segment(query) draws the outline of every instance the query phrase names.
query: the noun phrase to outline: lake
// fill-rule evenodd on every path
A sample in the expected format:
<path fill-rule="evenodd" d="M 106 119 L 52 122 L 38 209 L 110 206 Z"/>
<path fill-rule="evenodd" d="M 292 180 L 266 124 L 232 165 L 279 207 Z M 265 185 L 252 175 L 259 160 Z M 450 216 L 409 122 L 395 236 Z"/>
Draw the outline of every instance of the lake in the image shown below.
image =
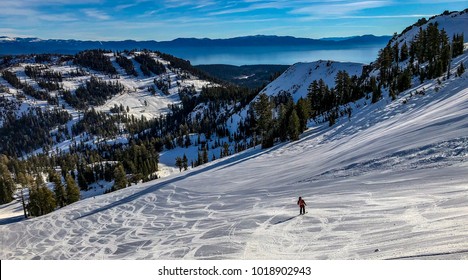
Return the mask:
<path fill-rule="evenodd" d="M 291 65 L 298 62 L 310 62 L 320 60 L 331 60 L 345 62 L 355 62 L 367 64 L 376 60 L 379 50 L 384 46 L 380 45 L 366 45 L 340 49 L 315 49 L 308 47 L 243 47 L 221 48 L 206 48 L 196 47 L 161 49 L 162 51 L 184 59 L 190 60 L 192 65 L 211 64 L 226 64 L 239 66 L 243 65 L 266 64 L 274 64 Z"/>

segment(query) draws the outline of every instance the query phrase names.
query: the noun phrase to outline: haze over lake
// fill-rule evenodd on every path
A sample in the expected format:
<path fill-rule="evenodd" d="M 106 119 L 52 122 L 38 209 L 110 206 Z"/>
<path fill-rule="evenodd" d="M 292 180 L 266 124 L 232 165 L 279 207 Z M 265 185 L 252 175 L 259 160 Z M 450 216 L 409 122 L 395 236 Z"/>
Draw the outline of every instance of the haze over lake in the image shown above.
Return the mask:
<path fill-rule="evenodd" d="M 321 60 L 330 60 L 342 62 L 348 62 L 369 63 L 375 60 L 379 52 L 388 42 L 392 38 L 388 36 L 380 36 L 368 35 L 338 38 L 327 38 L 321 39 L 299 38 L 288 36 L 277 36 L 257 35 L 223 39 L 195 38 L 178 38 L 171 41 L 135 41 L 131 40 L 119 41 L 89 41 L 54 39 L 26 38 L 13 38 L 5 36 L 0 36 L 0 55 L 51 53 L 64 54 L 75 54 L 84 50 L 96 48 L 117 51 L 145 49 L 161 51 L 183 59 L 190 60 L 192 65 L 211 64 L 227 64 L 236 66 L 265 64 L 272 65 L 291 65 L 298 62 L 311 62 Z"/>
<path fill-rule="evenodd" d="M 298 62 L 310 62 L 320 60 L 331 60 L 345 62 L 355 62 L 368 64 L 376 59 L 379 51 L 384 46 L 380 45 L 357 46 L 344 49 L 316 49 L 304 47 L 297 47 L 293 46 L 289 47 L 243 47 L 221 48 L 208 48 L 198 47 L 178 48 L 162 49 L 160 50 L 190 61 L 192 65 L 211 64 L 226 64 L 239 66 L 243 65 L 266 64 L 274 64 L 291 65 Z"/>

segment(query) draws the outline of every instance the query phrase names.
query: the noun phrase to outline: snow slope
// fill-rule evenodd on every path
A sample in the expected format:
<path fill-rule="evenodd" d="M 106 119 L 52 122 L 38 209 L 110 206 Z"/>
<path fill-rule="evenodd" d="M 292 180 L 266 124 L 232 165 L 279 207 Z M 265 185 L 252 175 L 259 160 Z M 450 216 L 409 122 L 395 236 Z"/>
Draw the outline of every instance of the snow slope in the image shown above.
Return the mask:
<path fill-rule="evenodd" d="M 446 15 L 440 15 L 435 17 L 431 19 L 425 24 L 421 26 L 422 29 L 426 29 L 429 24 L 437 24 L 440 30 L 444 29 L 447 33 L 447 35 L 451 40 L 454 35 L 465 34 L 465 41 L 468 39 L 466 34 L 468 34 L 468 9 L 464 10 L 466 11 L 456 12 Z M 419 33 L 420 27 L 414 26 L 413 27 L 397 37 L 398 42 L 400 47 L 405 41 L 409 47 L 409 42 Z"/>
<path fill-rule="evenodd" d="M 254 149 L 172 176 L 73 204 L 42 217 L 7 225 L 0 225 L 1 242 L 0 259 L 333 259 L 449 258 L 468 259 L 468 161 L 468 72 L 459 77 L 452 75 L 449 81 L 428 81 L 403 93 L 393 102 L 386 98 L 371 106 L 363 99 L 351 119 L 341 119 L 334 127 L 314 126 L 304 133 L 299 141 L 279 145 L 267 150 Z M 302 196 L 308 204 L 306 216 L 298 216 L 297 196 Z M 468 54 L 453 62 L 468 64 Z"/>
<path fill-rule="evenodd" d="M 335 87 L 335 80 L 336 76 L 339 71 L 347 71 L 350 76 L 356 75 L 356 76 L 360 77 L 363 69 L 363 64 L 347 62 L 325 61 L 321 60 L 316 62 L 306 63 L 298 63 L 293 65 L 289 68 L 281 75 L 263 89 L 261 93 L 265 93 L 270 96 L 277 95 L 280 91 L 285 91 L 291 94 L 296 103 L 301 97 L 304 98 L 307 96 L 309 85 L 315 80 L 323 79 L 326 84 L 330 87 Z"/>
<path fill-rule="evenodd" d="M 264 93 L 269 96 L 276 96 L 281 93 L 285 92 L 290 94 L 296 103 L 301 97 L 303 98 L 307 97 L 309 85 L 314 81 L 322 79 L 330 87 L 335 87 L 335 78 L 339 71 L 345 71 L 351 76 L 356 75 L 361 76 L 364 65 L 359 63 L 328 61 L 320 60 L 315 62 L 305 63 L 296 63 L 290 67 L 276 79 L 266 86 L 260 93 L 260 94 Z M 257 102 L 258 95 L 250 104 L 243 108 L 238 112 L 232 115 L 233 122 L 229 121 L 227 122 L 230 132 L 236 132 L 239 126 L 241 120 L 246 119 L 248 111 L 252 102 Z"/>
<path fill-rule="evenodd" d="M 185 89 L 193 89 L 195 93 L 200 93 L 203 87 L 220 86 L 212 82 L 201 79 L 186 71 L 171 66 L 170 62 L 163 59 L 153 52 L 147 52 L 153 59 L 165 65 L 167 71 L 161 75 L 152 74 L 148 76 L 144 76 L 134 56 L 141 52 L 136 52 L 132 54 L 119 54 L 131 60 L 138 75 L 128 75 L 124 69 L 117 64 L 115 53 L 106 53 L 119 75 L 112 76 L 90 69 L 84 68 L 70 61 L 61 62 L 61 57 L 52 56 L 52 61 L 44 64 L 34 63 L 34 56 L 16 58 L 12 61 L 12 66 L 5 68 L 18 76 L 22 81 L 32 86 L 37 90 L 41 90 L 37 82 L 25 74 L 26 66 L 39 66 L 62 75 L 63 79 L 62 85 L 64 89 L 69 90 L 72 94 L 94 76 L 106 82 L 120 83 L 124 88 L 122 92 L 109 99 L 101 106 L 93 107 L 98 111 L 110 114 L 111 108 L 123 106 L 127 115 L 131 115 L 138 119 L 145 118 L 149 120 L 157 118 L 170 112 L 169 105 L 180 104 L 179 92 Z M 3 127 L 3 119 L 9 111 L 19 117 L 33 108 L 40 108 L 44 111 L 53 109 L 58 106 L 49 105 L 47 101 L 38 100 L 31 96 L 24 94 L 23 90 L 15 88 L 0 76 L 0 127 Z M 53 153 L 57 151 L 68 152 L 73 145 L 82 143 L 94 148 L 96 143 L 104 140 L 108 143 L 128 143 L 127 134 L 119 135 L 115 138 L 105 139 L 83 133 L 54 144 L 48 153 Z M 80 121 L 82 112 L 69 105 L 64 99 L 59 97 L 59 107 L 63 107 L 73 117 L 66 125 L 71 135 L 73 125 Z M 176 156 L 183 156 L 183 152 L 171 158 L 163 157 L 160 168 L 170 172 L 160 172 L 160 175 L 171 174 L 175 168 L 173 168 Z M 154 81 L 163 81 L 167 86 L 167 92 L 163 93 L 156 85 Z M 83 70 L 83 75 L 70 75 L 78 70 Z M 59 91 L 50 91 L 51 96 L 60 96 Z M 195 160 L 198 154 L 190 151 L 190 155 L 196 155 L 189 160 Z M 44 153 L 43 149 L 39 148 L 33 154 Z M 56 133 L 58 129 L 54 129 L 51 133 Z M 154 89 L 154 94 L 148 89 Z M 220 156 L 218 151 L 215 156 Z M 165 153 L 171 155 L 175 153 Z"/>
<path fill-rule="evenodd" d="M 216 86 L 214 83 L 200 79 L 184 71 L 170 66 L 170 63 L 164 60 L 154 53 L 149 53 L 153 59 L 165 65 L 166 67 L 166 73 L 159 75 L 144 76 L 139 67 L 139 65 L 134 59 L 134 55 L 129 55 L 127 58 L 133 62 L 139 76 L 127 75 L 124 70 L 115 62 L 116 59 L 113 53 L 107 53 L 119 75 L 112 76 L 89 69 L 85 69 L 70 62 L 57 62 L 42 64 L 21 61 L 17 66 L 5 68 L 8 70 L 15 73 L 21 80 L 31 85 L 37 90 L 41 90 L 37 82 L 30 78 L 25 73 L 25 66 L 41 66 L 46 67 L 48 71 L 53 71 L 62 74 L 63 78 L 62 84 L 64 89 L 69 90 L 74 93 L 79 86 L 83 85 L 93 76 L 101 79 L 106 82 L 118 82 L 124 86 L 124 91 L 106 101 L 104 105 L 95 107 L 97 111 L 109 112 L 112 107 L 123 105 L 128 110 L 128 114 L 134 116 L 139 119 L 143 116 L 148 119 L 156 118 L 169 112 L 168 105 L 181 103 L 178 92 L 186 88 L 194 88 L 196 92 L 200 92 L 203 87 Z M 18 117 L 30 107 L 41 107 L 44 109 L 54 106 L 49 106 L 46 101 L 41 101 L 27 95 L 20 102 L 16 100 L 17 95 L 23 91 L 16 89 L 0 76 L 0 98 L 5 98 L 13 102 L 20 103 L 21 109 L 15 110 Z M 155 80 L 161 80 L 168 83 L 168 93 L 164 94 L 155 84 Z M 65 105 L 70 114 L 77 114 L 77 111 L 70 107 L 64 100 L 60 99 L 60 106 Z M 84 69 L 85 75 L 76 77 L 69 74 L 80 69 Z M 147 88 L 154 88 L 155 94 L 151 93 Z M 55 96 L 59 93 L 52 90 L 51 95 Z M 77 122 L 76 117 L 73 122 Z"/>

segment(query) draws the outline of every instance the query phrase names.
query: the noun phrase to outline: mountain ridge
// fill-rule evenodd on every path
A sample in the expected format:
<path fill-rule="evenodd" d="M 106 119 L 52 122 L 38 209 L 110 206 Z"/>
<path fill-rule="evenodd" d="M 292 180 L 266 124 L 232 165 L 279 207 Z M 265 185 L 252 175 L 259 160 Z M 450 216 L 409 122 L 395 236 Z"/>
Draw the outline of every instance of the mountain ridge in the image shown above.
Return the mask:
<path fill-rule="evenodd" d="M 68 54 L 73 54 L 88 49 L 95 49 L 99 48 L 120 51 L 134 49 L 147 49 L 167 51 L 167 49 L 174 48 L 202 47 L 206 48 L 211 47 L 237 47 L 282 46 L 309 47 L 340 48 L 339 49 L 349 46 L 382 44 L 387 42 L 392 36 L 377 36 L 371 35 L 353 36 L 346 39 L 342 38 L 338 41 L 318 39 L 300 38 L 289 36 L 256 35 L 254 36 L 246 36 L 223 39 L 195 38 L 179 38 L 169 41 L 157 41 L 153 40 L 139 41 L 133 40 L 111 41 L 99 41 L 67 39 L 53 39 L 27 38 L 0 36 L 0 55 L 12 55 L 49 53 Z"/>
<path fill-rule="evenodd" d="M 333 124 L 317 118 L 308 118 L 306 129 L 299 139 L 286 138 L 283 143 L 273 142 L 273 147 L 261 149 L 256 144 L 243 152 L 236 144 L 236 154 L 224 153 L 223 159 L 211 161 L 180 174 L 181 168 L 169 177 L 136 185 L 110 194 L 73 203 L 41 217 L 22 222 L 0 226 L 2 250 L 0 256 L 4 259 L 290 259 L 374 259 L 437 257 L 467 259 L 467 204 L 468 99 L 468 73 L 463 68 L 468 62 L 468 53 L 463 49 L 451 59 L 452 68 L 437 74 L 430 58 L 395 58 L 390 42 L 376 62 L 359 77 L 361 66 L 327 61 L 294 65 L 257 96 L 266 100 L 270 97 L 287 112 L 287 105 L 292 109 L 287 122 L 277 122 L 279 128 L 284 123 L 298 126 L 299 101 L 304 95 L 310 79 L 323 79 L 322 86 L 310 84 L 311 102 L 329 96 L 333 106 L 324 116 L 330 118 L 335 114 Z M 205 128 L 207 123 L 192 120 L 206 120 L 223 115 L 222 123 L 239 124 L 239 117 L 232 117 L 236 110 L 244 110 L 245 116 L 260 115 L 262 107 L 246 114 L 251 95 L 238 103 L 228 100 L 212 115 L 208 110 L 226 91 L 206 91 L 204 95 L 193 90 L 192 95 L 199 98 L 188 122 L 199 123 Z M 167 66 L 166 73 L 148 77 L 139 90 L 170 88 L 174 96 L 179 91 L 174 85 L 186 79 L 184 73 L 170 65 L 182 63 L 165 61 L 161 54 L 147 54 Z M 181 132 L 177 139 L 168 139 L 168 145 L 175 141 L 178 156 L 188 151 L 184 141 L 197 142 L 192 149 L 199 158 L 212 145 L 197 146 L 208 139 L 186 134 L 187 128 L 181 125 L 175 128 Z M 130 97 L 139 87 L 134 82 L 142 82 L 145 65 L 151 66 L 137 54 L 122 54 L 104 53 L 111 63 L 117 62 L 117 56 L 125 56 L 138 73 L 128 85 Z M 235 130 L 220 126 L 216 132 L 230 138 L 244 140 L 251 136 L 241 133 L 254 125 L 245 122 Z M 343 97 L 347 89 L 337 84 L 349 81 L 359 86 L 350 88 L 362 91 L 359 98 L 345 104 L 333 97 Z M 310 214 L 293 219 L 297 214 L 296 203 L 298 195 L 304 197 L 308 204 Z M 71 66 L 66 63 L 34 75 L 38 79 L 47 76 L 55 77 L 60 68 Z M 22 86 L 27 68 L 20 66 L 10 70 L 19 76 L 17 83 Z M 5 84 L 4 95 L 13 98 L 17 90 Z M 341 66 L 355 70 L 354 75 L 346 77 Z M 107 107 L 117 116 L 126 109 Z M 141 113 L 145 105 L 138 99 L 140 107 L 128 109 Z M 267 113 L 276 110 L 280 117 L 288 114 L 267 106 Z M 443 66 L 442 59 L 434 50 L 431 55 Z M 393 68 L 397 70 L 395 76 L 382 76 Z M 421 52 L 428 48 L 422 43 L 414 49 Z M 80 67 L 76 66 L 69 74 L 78 75 Z M 123 77 L 125 68 L 121 66 L 116 69 Z M 101 74 L 103 79 L 111 79 L 112 75 Z M 453 21 L 447 27 L 458 28 Z M 173 166 L 175 152 L 170 157 Z M 131 155 L 141 150 L 134 148 Z"/>
<path fill-rule="evenodd" d="M 344 118 L 333 127 L 315 126 L 305 133 L 300 141 L 282 144 L 266 150 L 253 149 L 161 180 L 145 183 L 110 194 L 78 202 L 44 216 L 23 222 L 0 226 L 2 237 L 1 259 L 258 259 L 288 259 L 300 257 L 311 259 L 382 259 L 445 253 L 444 258 L 466 258 L 466 253 L 460 253 L 466 246 L 466 179 L 466 143 L 467 77 L 466 73 L 461 77 L 453 76 L 439 85 L 436 80 L 430 80 L 409 90 L 392 102 L 387 96 L 374 105 L 364 106 L 350 122 Z M 297 214 L 295 206 L 298 195 L 305 198 L 311 214 L 286 222 L 282 222 Z M 466 54 L 456 59 L 458 63 L 468 61 Z M 425 90 L 425 95 L 411 93 Z M 258 173 L 265 179 L 259 180 Z"/>

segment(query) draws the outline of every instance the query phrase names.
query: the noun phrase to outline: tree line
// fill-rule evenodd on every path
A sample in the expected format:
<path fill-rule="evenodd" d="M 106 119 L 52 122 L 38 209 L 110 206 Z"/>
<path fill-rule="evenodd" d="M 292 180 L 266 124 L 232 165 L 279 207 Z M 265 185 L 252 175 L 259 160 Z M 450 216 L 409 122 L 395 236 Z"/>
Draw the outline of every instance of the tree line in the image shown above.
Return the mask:
<path fill-rule="evenodd" d="M 445 30 L 439 29 L 437 23 L 429 23 L 425 29 L 419 27 L 418 33 L 409 43 L 405 42 L 398 44 L 396 35 L 379 54 L 376 66 L 379 71 L 379 80 L 382 86 L 388 87 L 392 98 L 411 87 L 411 81 L 413 76 L 418 76 L 421 83 L 425 80 L 440 77 L 446 74 L 448 78 L 450 74 L 449 67 L 452 59 L 462 54 L 464 38 L 463 34 L 454 34 L 451 41 Z M 402 65 L 406 65 L 403 69 Z"/>
<path fill-rule="evenodd" d="M 82 51 L 76 54 L 73 59 L 74 63 L 82 66 L 87 67 L 93 70 L 105 73 L 111 75 L 117 75 L 117 71 L 113 65 L 109 57 L 105 54 L 109 52 L 107 51 L 100 49 L 95 50 L 90 50 Z"/>
<path fill-rule="evenodd" d="M 74 94 L 67 90 L 63 91 L 63 97 L 66 102 L 72 106 L 78 109 L 82 110 L 87 108 L 90 106 L 100 106 L 104 104 L 107 100 L 116 95 L 124 91 L 124 86 L 117 81 L 110 81 L 106 82 L 101 79 L 94 76 L 90 76 L 92 77 L 86 81 L 85 85 L 80 85 L 76 90 Z"/>
<path fill-rule="evenodd" d="M 350 76 L 347 72 L 342 70 L 338 72 L 335 78 L 335 86 L 331 88 L 327 86 L 323 79 L 315 80 L 309 85 L 307 98 L 300 98 L 295 105 L 289 93 L 281 92 L 276 96 L 272 97 L 262 94 L 258 97 L 251 107 L 248 118 L 241 124 L 241 128 L 253 137 L 260 136 L 262 147 L 271 147 L 276 141 L 297 140 L 299 134 L 305 130 L 307 121 L 311 118 L 315 119 L 319 116 L 328 121 L 330 126 L 334 125 L 338 117 L 346 116 L 351 117 L 352 111 L 348 104 L 365 97 L 371 99 L 372 104 L 382 99 L 382 89 L 387 87 L 391 98 L 395 99 L 398 94 L 412 87 L 413 76 L 419 76 L 421 84 L 425 79 L 433 79 L 445 75 L 449 76 L 449 67 L 451 59 L 463 53 L 463 34 L 455 34 L 450 42 L 445 30 L 439 30 L 437 24 L 429 23 L 426 29 L 420 28 L 418 33 L 410 43 L 409 48 L 405 41 L 401 45 L 396 40 L 396 36 L 379 53 L 376 63 L 364 68 L 361 76 Z M 463 63 L 462 62 L 457 70 L 459 76 L 465 71 Z M 369 75 L 374 70 L 378 70 L 377 75 Z M 402 65 L 406 65 L 403 69 Z"/>
<path fill-rule="evenodd" d="M 57 99 L 51 96 L 47 91 L 41 90 L 37 90 L 27 82 L 23 82 L 19 79 L 15 73 L 7 70 L 3 70 L 1 73 L 2 77 L 10 84 L 17 89 L 21 89 L 24 93 L 25 94 L 29 95 L 39 100 L 49 101 L 47 102 L 52 105 L 57 105 L 58 103 Z M 42 83 L 43 87 L 48 88 L 48 84 L 43 84 Z"/>
<path fill-rule="evenodd" d="M 65 124 L 71 119 L 71 115 L 66 111 L 61 109 L 43 110 L 40 108 L 35 108 L 29 110 L 18 118 L 15 113 L 8 112 L 4 118 L 3 125 L 0 129 L 0 152 L 9 155 L 18 156 L 18 157 L 42 147 L 46 149 L 54 144 L 54 140 L 50 132 L 52 129 Z"/>
<path fill-rule="evenodd" d="M 154 73 L 156 75 L 160 75 L 166 73 L 166 67 L 162 63 L 157 61 L 146 52 L 142 52 L 140 53 L 135 55 L 134 57 L 136 61 L 140 64 L 140 68 L 144 75 L 147 76 L 151 76 L 151 73 Z"/>

